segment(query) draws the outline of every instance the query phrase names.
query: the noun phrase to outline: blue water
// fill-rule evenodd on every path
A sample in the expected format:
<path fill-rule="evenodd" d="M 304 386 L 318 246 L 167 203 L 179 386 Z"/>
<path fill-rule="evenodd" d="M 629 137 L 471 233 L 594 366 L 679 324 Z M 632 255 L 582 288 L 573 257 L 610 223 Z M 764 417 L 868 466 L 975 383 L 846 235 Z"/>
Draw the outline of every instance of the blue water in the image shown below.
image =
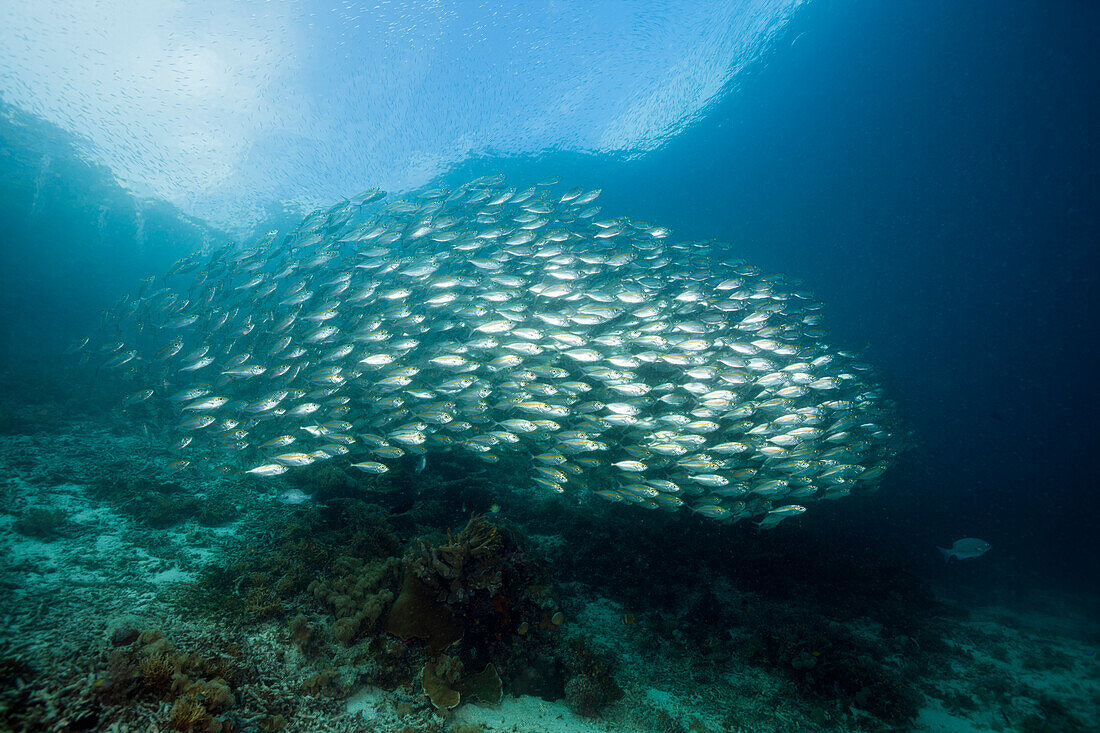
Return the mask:
<path fill-rule="evenodd" d="M 875 365 L 913 434 L 912 445 L 875 495 L 844 500 L 810 513 L 797 530 L 853 556 L 882 556 L 935 583 L 1003 598 L 1039 587 L 1100 591 L 1096 443 L 1100 349 L 1097 344 L 1100 190 L 1098 9 L 1088 2 L 812 1 L 797 9 L 746 67 L 656 143 L 640 150 L 598 148 L 598 119 L 566 114 L 567 129 L 534 150 L 511 128 L 470 131 L 475 143 L 460 158 L 453 143 L 471 119 L 434 108 L 444 165 L 432 185 L 500 171 L 518 185 L 557 175 L 567 184 L 601 189 L 604 211 L 671 227 L 678 238 L 722 237 L 751 264 L 797 276 L 824 302 L 834 344 L 863 353 Z M 11 104 L 17 78 L 7 72 L 0 87 L 0 357 L 8 370 L 48 360 L 95 325 L 99 312 L 146 275 L 162 272 L 180 256 L 203 246 L 293 224 L 302 210 L 288 172 L 266 191 L 254 170 L 236 173 L 251 195 L 248 206 L 211 205 L 204 221 L 199 191 L 169 204 L 96 160 L 80 133 Z M 365 151 L 386 146 L 329 109 L 330 127 L 312 133 L 333 137 L 324 170 L 344 172 L 339 193 L 317 183 L 316 198 L 327 205 L 378 182 L 354 173 Z M 567 93 L 560 81 L 499 79 L 506 124 L 554 128 L 554 106 L 544 98 Z M 258 170 L 281 157 L 319 156 L 318 142 L 268 136 L 245 159 Z M 338 66 L 307 69 L 294 83 L 351 95 L 357 76 Z M 982 558 L 944 565 L 935 547 L 967 536 L 988 540 L 994 548 Z M 421 102 L 400 114 L 414 114 L 453 92 L 428 73 L 426 82 L 400 90 Z M 345 20 L 327 19 L 312 42 L 323 48 L 338 45 Z M 527 93 L 540 100 L 524 119 L 503 97 Z M 588 89 L 595 97 L 629 83 L 629 68 L 618 75 Z M 619 50 L 657 41 L 644 29 L 635 37 L 607 41 Z M 462 45 L 448 38 L 435 52 L 462 64 Z M 371 100 L 355 98 L 343 112 L 362 113 Z M 486 43 L 505 55 L 509 45 L 491 33 Z M 550 22 L 543 5 L 527 23 Z M 613 3 L 596 3 L 599 13 L 616 14 Z M 499 83 L 489 76 L 465 82 L 477 86 Z M 673 23 L 658 12 L 654 28 Z M 583 95 L 576 104 L 600 106 Z M 471 64 L 488 64 L 480 51 Z M 657 73 L 648 61 L 638 72 Z"/>
<path fill-rule="evenodd" d="M 702 116 L 659 147 L 636 158 L 560 150 L 501 158 L 486 153 L 456 165 L 455 179 L 495 169 L 529 181 L 553 175 L 602 189 L 605 210 L 664 224 L 684 238 L 717 236 L 731 240 L 738 255 L 766 269 L 796 274 L 826 303 L 834 341 L 849 348 L 863 347 L 886 376 L 917 436 L 917 447 L 853 527 L 869 551 L 897 550 L 921 565 L 937 559 L 930 546 L 960 535 L 982 536 L 998 549 L 986 562 L 1002 580 L 1051 576 L 1095 587 L 1096 480 L 1090 455 L 1098 384 L 1096 339 L 1097 144 L 1095 135 L 1097 54 L 1090 44 L 1091 10 L 1026 2 L 994 3 L 813 3 L 797 12 L 773 49 L 738 76 Z M 134 203 L 106 169 L 74 160 L 73 142 L 64 132 L 11 111 L 5 123 L 0 306 L 5 326 L 0 341 L 8 358 L 56 348 L 87 331 L 96 313 L 147 274 L 162 271 L 181 254 L 226 236 L 176 221 L 166 205 Z"/>

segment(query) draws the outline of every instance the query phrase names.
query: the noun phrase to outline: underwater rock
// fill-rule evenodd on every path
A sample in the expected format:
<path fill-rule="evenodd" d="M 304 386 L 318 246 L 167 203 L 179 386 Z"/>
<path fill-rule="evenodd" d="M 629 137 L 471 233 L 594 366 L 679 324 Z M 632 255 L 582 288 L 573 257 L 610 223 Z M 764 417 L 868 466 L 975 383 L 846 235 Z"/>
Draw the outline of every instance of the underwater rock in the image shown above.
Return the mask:
<path fill-rule="evenodd" d="M 139 629 L 131 627 L 122 627 L 114 631 L 111 636 L 111 644 L 115 647 L 121 647 L 128 646 L 139 639 L 141 632 Z"/>

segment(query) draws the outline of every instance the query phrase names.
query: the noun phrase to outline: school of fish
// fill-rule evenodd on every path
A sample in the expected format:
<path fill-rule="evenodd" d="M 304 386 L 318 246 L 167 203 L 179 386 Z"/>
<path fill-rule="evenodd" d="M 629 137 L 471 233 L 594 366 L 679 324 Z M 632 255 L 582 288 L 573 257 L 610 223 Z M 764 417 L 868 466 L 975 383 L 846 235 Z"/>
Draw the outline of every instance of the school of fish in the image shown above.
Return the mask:
<path fill-rule="evenodd" d="M 228 245 L 181 259 L 163 278 L 150 278 L 105 313 L 102 333 L 73 347 L 132 383 L 125 413 L 151 426 L 181 457 L 173 467 L 206 466 L 269 478 L 320 461 L 341 461 L 347 470 L 383 474 L 405 455 L 459 450 L 492 464 L 508 453 L 527 457 L 527 486 L 544 492 L 572 492 L 651 509 L 687 509 L 717 521 L 755 518 L 764 529 L 805 511 L 805 504 L 876 487 L 902 446 L 895 408 L 858 355 L 828 347 L 819 304 L 793 280 L 731 259 L 719 241 L 674 241 L 668 229 L 622 218 L 602 218 L 596 190 L 560 190 L 555 180 L 518 190 L 494 175 L 386 204 L 384 193 L 375 189 L 308 216 L 285 237 L 272 231 L 251 246 Z"/>

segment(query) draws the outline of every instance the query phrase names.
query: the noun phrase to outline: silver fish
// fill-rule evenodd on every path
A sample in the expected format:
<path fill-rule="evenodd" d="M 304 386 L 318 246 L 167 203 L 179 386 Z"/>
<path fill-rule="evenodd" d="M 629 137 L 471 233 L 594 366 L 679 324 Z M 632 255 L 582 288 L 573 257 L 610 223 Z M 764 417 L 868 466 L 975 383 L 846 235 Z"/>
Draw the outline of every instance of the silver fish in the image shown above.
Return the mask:
<path fill-rule="evenodd" d="M 508 453 L 530 457 L 526 486 L 661 511 L 685 510 L 713 522 L 756 519 L 765 530 L 806 510 L 804 505 L 876 488 L 906 442 L 895 408 L 860 355 L 829 347 L 819 304 L 794 280 L 729 259 L 723 242 L 677 240 L 669 229 L 599 213 L 594 189 L 555 190 L 552 183 L 520 189 L 494 175 L 385 205 L 375 189 L 310 215 L 288 233 L 266 233 L 249 247 L 230 246 L 180 260 L 163 289 L 147 282 L 107 312 L 101 334 L 79 351 L 113 369 L 108 375 L 127 382 L 136 418 L 162 421 L 161 432 L 195 465 L 244 460 L 250 474 L 271 477 L 320 460 L 381 474 L 401 457 L 453 451 L 493 465 Z M 275 453 L 294 441 L 294 453 Z"/>

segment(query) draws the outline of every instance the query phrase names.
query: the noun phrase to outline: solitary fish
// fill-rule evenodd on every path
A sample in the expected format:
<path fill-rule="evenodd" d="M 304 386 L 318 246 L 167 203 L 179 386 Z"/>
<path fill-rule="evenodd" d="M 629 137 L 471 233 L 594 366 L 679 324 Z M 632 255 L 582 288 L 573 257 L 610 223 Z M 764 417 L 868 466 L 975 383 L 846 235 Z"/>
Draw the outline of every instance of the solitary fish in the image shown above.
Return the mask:
<path fill-rule="evenodd" d="M 992 548 L 991 544 L 983 540 L 975 538 L 965 538 L 955 541 L 951 548 L 947 548 L 937 547 L 944 556 L 945 562 L 949 562 L 952 557 L 960 560 L 963 559 L 980 557 Z"/>
<path fill-rule="evenodd" d="M 306 504 L 312 501 L 313 495 L 307 494 L 299 489 L 293 488 L 281 491 L 277 494 L 276 499 L 279 503 L 290 506 L 298 506 Z"/>

